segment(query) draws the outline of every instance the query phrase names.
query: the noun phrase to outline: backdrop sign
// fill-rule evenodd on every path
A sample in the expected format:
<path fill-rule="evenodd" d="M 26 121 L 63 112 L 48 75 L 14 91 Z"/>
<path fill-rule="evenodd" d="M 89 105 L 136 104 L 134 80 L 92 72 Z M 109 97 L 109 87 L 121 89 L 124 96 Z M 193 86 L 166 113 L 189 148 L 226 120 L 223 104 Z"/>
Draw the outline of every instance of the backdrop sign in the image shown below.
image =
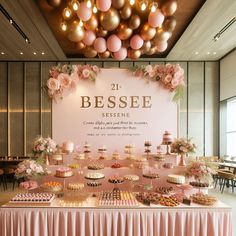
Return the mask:
<path fill-rule="evenodd" d="M 126 144 L 135 144 L 137 153 L 142 153 L 144 150 L 144 140 L 152 141 L 153 145 L 153 150 L 155 153 L 155 147 L 161 143 L 163 134 L 165 130 L 170 131 L 176 138 L 178 125 L 177 107 L 176 103 L 171 101 L 171 96 L 169 92 L 161 88 L 157 83 L 138 78 L 134 76 L 128 71 L 124 69 L 102 69 L 95 82 L 82 80 L 74 93 L 72 93 L 56 103 L 53 103 L 53 137 L 59 144 L 69 139 L 82 148 L 86 141 L 90 143 L 94 152 L 105 144 L 111 154 L 114 150 L 118 150 L 122 153 Z"/>

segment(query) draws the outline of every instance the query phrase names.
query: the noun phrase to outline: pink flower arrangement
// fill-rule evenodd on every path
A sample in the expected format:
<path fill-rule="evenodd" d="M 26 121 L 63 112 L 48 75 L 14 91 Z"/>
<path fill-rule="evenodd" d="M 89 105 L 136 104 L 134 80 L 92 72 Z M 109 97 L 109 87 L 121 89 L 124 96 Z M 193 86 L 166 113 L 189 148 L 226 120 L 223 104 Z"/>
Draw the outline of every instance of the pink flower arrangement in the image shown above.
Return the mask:
<path fill-rule="evenodd" d="M 15 170 L 15 174 L 16 178 L 20 178 L 25 177 L 30 178 L 34 176 L 40 175 L 44 175 L 48 173 L 46 169 L 41 165 L 34 160 L 30 160 L 30 159 L 28 160 L 24 160 L 24 161 L 19 163 L 17 169 Z"/>
<path fill-rule="evenodd" d="M 48 138 L 38 137 L 34 142 L 32 150 L 34 154 L 51 154 L 55 152 L 56 152 L 57 148 L 57 146 L 56 142 L 49 137 Z"/>
<path fill-rule="evenodd" d="M 75 91 L 80 79 L 89 79 L 93 81 L 96 79 L 97 75 L 100 71 L 100 68 L 95 65 L 60 65 L 52 67 L 50 71 L 49 72 L 49 78 L 47 81 L 46 85 L 43 86 L 43 88 L 47 93 L 50 98 L 53 99 L 57 100 L 59 98 L 63 98 L 63 97 L 71 92 Z"/>
<path fill-rule="evenodd" d="M 198 181 L 205 179 L 203 180 L 208 180 L 210 183 L 212 180 L 212 174 L 216 173 L 215 172 L 213 169 L 206 165 L 206 163 L 201 161 L 195 161 L 188 165 L 185 175 L 188 177 L 193 177 L 197 180 L 200 180 Z"/>
<path fill-rule="evenodd" d="M 171 152 L 179 154 L 181 154 L 194 153 L 196 149 L 196 145 L 190 141 L 192 140 L 191 139 L 181 138 L 180 139 L 176 139 L 171 145 Z"/>
<path fill-rule="evenodd" d="M 167 64 L 165 65 L 144 65 L 136 67 L 135 72 L 134 70 L 134 75 L 138 77 L 144 77 L 151 80 L 155 80 L 160 82 L 160 85 L 171 92 L 175 92 L 175 94 L 173 98 L 173 100 L 179 100 L 183 95 L 183 87 L 185 86 L 184 77 L 184 71 L 180 66 L 179 64 L 173 65 L 175 64 Z"/>

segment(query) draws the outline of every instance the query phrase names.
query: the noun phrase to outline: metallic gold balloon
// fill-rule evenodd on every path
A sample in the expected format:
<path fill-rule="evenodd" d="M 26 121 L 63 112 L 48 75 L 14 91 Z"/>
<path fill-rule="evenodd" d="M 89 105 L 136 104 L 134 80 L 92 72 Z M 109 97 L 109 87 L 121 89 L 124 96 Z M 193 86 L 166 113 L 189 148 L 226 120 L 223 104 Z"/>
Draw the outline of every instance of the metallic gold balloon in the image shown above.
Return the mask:
<path fill-rule="evenodd" d="M 141 21 L 139 16 L 137 15 L 132 15 L 129 21 L 129 27 L 134 30 L 135 29 L 137 29 L 140 25 Z"/>
<path fill-rule="evenodd" d="M 122 23 L 118 26 L 117 31 L 117 35 L 121 40 L 125 40 L 129 38 L 132 34 L 133 30 L 132 29 L 128 27 L 126 23 Z"/>
<path fill-rule="evenodd" d="M 84 33 L 84 28 L 79 25 L 79 21 L 73 21 L 71 25 L 70 24 L 68 34 L 67 36 L 70 41 L 74 42 L 78 42 L 82 40 L 84 36 L 85 32 Z"/>
<path fill-rule="evenodd" d="M 61 4 L 61 0 L 47 0 L 48 5 L 50 5 L 52 7 L 57 7 Z"/>
<path fill-rule="evenodd" d="M 110 55 L 110 51 L 106 51 L 102 53 L 100 53 L 98 54 L 99 58 L 108 58 Z"/>
<path fill-rule="evenodd" d="M 96 35 L 99 37 L 105 37 L 108 33 L 108 31 L 101 28 L 96 28 Z"/>
<path fill-rule="evenodd" d="M 141 50 L 137 50 L 129 49 L 128 52 L 128 57 L 132 59 L 138 59 L 141 55 Z"/>
<path fill-rule="evenodd" d="M 83 51 L 84 56 L 88 58 L 93 58 L 97 56 L 97 51 L 92 47 L 86 47 Z"/>
<path fill-rule="evenodd" d="M 110 8 L 109 10 L 105 12 L 101 12 L 100 17 L 99 17 L 101 25 L 102 25 L 103 29 L 110 31 L 115 30 L 118 26 L 120 22 L 120 19 L 119 14 L 117 10 L 113 8 Z"/>
<path fill-rule="evenodd" d="M 127 4 L 121 9 L 120 14 L 121 18 L 126 20 L 126 19 L 130 18 L 130 17 L 132 13 L 132 9 L 130 5 L 128 4 Z"/>
<path fill-rule="evenodd" d="M 141 49 L 141 52 L 145 54 L 151 49 L 151 45 L 152 46 L 150 41 L 145 41 Z"/>
<path fill-rule="evenodd" d="M 164 22 L 162 27 L 165 31 L 169 31 L 171 32 L 175 29 L 176 25 L 176 20 L 174 16 L 170 16 L 166 18 Z"/>
<path fill-rule="evenodd" d="M 125 3 L 125 0 L 112 0 L 112 6 L 117 9 L 119 9 L 123 7 Z"/>
<path fill-rule="evenodd" d="M 84 22 L 83 21 L 84 26 L 87 30 L 91 30 L 94 31 L 98 26 L 98 21 L 96 15 L 93 14 L 89 20 Z"/>
<path fill-rule="evenodd" d="M 165 31 L 161 28 L 158 28 L 156 32 L 156 34 L 153 40 L 155 45 L 159 42 L 163 41 L 167 41 L 171 36 L 171 32 Z"/>
<path fill-rule="evenodd" d="M 150 50 L 145 53 L 147 55 L 152 55 L 156 53 L 157 52 L 156 47 L 151 47 Z"/>
<path fill-rule="evenodd" d="M 81 41 L 80 41 L 76 44 L 76 48 L 79 50 L 81 50 L 85 48 L 85 44 Z"/>
<path fill-rule="evenodd" d="M 166 1 L 163 5 L 161 9 L 165 16 L 170 16 L 174 14 L 177 8 L 177 1 L 175 0 L 170 0 Z"/>
<path fill-rule="evenodd" d="M 140 33 L 140 37 L 141 36 L 143 40 L 149 40 L 153 39 L 156 33 L 156 29 L 148 25 L 150 24 L 146 23 L 145 23 L 142 28 Z"/>

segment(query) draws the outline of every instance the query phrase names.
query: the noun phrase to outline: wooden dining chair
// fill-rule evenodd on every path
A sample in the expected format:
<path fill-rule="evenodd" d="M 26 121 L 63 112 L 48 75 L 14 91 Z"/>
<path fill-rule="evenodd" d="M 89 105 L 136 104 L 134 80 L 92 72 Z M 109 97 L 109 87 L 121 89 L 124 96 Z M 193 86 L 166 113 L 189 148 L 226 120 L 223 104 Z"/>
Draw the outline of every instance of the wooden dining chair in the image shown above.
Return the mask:
<path fill-rule="evenodd" d="M 225 186 L 225 185 L 230 186 L 231 184 L 233 194 L 234 192 L 234 188 L 236 185 L 236 175 L 230 172 L 222 171 L 218 171 L 218 175 L 221 181 L 221 193 L 223 193 Z"/>

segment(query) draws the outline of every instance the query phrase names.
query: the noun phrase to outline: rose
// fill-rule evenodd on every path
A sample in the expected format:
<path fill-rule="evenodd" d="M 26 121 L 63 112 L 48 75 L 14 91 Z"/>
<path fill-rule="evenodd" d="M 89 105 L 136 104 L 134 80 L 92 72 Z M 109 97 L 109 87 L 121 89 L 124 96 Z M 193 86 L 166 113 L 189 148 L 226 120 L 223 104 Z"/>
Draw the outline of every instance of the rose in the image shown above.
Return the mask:
<path fill-rule="evenodd" d="M 93 67 L 92 65 L 92 70 L 96 73 L 100 72 L 99 71 L 99 70 L 98 66 L 94 65 Z"/>
<path fill-rule="evenodd" d="M 145 71 L 149 74 L 153 69 L 151 65 L 147 65 L 145 68 Z"/>
<path fill-rule="evenodd" d="M 58 79 L 60 82 L 62 88 L 69 88 L 70 86 L 71 80 L 69 75 L 64 73 L 61 73 L 58 77 Z"/>
<path fill-rule="evenodd" d="M 51 69 L 53 70 L 50 70 L 50 74 L 53 78 L 57 78 L 59 74 L 59 71 L 55 69 Z"/>
<path fill-rule="evenodd" d="M 83 69 L 82 74 L 82 78 L 86 79 L 89 78 L 90 74 L 90 73 L 89 69 Z"/>
<path fill-rule="evenodd" d="M 172 77 L 171 75 L 167 75 L 166 77 L 165 75 L 164 82 L 165 84 L 169 83 L 170 81 L 171 83 Z"/>
<path fill-rule="evenodd" d="M 53 78 L 50 78 L 47 82 L 47 86 L 49 89 L 50 90 L 58 90 L 60 87 L 60 83 L 57 79 Z"/>

